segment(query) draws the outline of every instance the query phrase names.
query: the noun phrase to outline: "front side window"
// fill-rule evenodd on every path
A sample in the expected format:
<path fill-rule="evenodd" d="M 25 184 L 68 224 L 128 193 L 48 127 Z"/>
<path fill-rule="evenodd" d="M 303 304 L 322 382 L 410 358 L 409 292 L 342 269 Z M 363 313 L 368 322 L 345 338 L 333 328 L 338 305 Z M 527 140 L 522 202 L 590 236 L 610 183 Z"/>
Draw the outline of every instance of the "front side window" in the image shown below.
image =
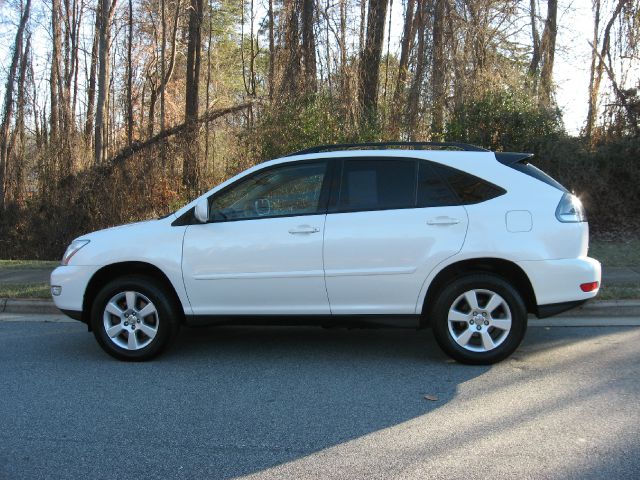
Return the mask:
<path fill-rule="evenodd" d="M 301 163 L 272 168 L 252 175 L 248 178 L 213 196 L 210 201 L 210 219 L 215 220 L 231 220 L 300 215 L 309 215 L 324 212 L 324 207 L 320 206 L 321 191 L 327 167 L 326 161 L 325 162 Z"/>
<path fill-rule="evenodd" d="M 340 189 L 337 207 L 339 211 L 374 210 L 406 208 L 416 207 L 416 161 L 409 159 L 385 159 L 365 158 L 344 160 L 340 184 Z"/>

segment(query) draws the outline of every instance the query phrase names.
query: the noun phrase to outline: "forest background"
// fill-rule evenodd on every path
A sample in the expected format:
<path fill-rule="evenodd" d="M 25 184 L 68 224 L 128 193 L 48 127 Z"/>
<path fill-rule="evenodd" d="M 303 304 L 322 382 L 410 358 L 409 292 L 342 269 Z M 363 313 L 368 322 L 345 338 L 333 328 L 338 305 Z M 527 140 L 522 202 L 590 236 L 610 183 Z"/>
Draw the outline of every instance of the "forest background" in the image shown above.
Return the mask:
<path fill-rule="evenodd" d="M 381 140 L 464 141 L 495 150 L 534 152 L 535 163 L 583 198 L 594 235 L 606 238 L 635 236 L 640 223 L 640 68 L 640 0 L 17 0 L 0 0 L 0 154 L 0 250 L 4 258 L 58 259 L 71 239 L 88 231 L 168 213 L 213 186 L 255 163 L 317 144 Z M 559 60 L 583 51 L 583 68 L 558 73 Z M 577 28 L 590 33 L 584 38 L 568 34 Z"/>

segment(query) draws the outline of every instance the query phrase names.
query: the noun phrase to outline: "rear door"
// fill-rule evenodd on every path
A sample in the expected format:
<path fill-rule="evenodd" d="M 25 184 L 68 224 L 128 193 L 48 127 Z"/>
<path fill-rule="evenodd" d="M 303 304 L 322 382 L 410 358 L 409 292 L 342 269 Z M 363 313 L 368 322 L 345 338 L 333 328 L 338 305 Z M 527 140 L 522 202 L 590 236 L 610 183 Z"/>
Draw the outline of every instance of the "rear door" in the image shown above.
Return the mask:
<path fill-rule="evenodd" d="M 325 279 L 332 314 L 413 314 L 421 288 L 430 271 L 439 263 L 458 252 L 463 244 L 468 222 L 466 213 L 458 198 L 427 161 L 408 158 L 359 157 L 340 160 L 338 179 L 325 224 L 324 257 Z"/>

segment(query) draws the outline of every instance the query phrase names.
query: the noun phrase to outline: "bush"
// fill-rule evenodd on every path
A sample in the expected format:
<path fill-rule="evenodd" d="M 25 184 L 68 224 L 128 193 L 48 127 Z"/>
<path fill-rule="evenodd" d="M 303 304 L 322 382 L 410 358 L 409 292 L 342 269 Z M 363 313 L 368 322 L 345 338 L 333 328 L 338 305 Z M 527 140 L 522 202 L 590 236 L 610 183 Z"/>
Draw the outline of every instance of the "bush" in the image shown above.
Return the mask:
<path fill-rule="evenodd" d="M 277 103 L 272 106 L 266 107 L 254 129 L 246 136 L 248 148 L 253 151 L 257 161 L 276 158 L 308 147 L 325 144 L 342 143 L 354 141 L 357 135 L 345 120 L 349 116 L 343 104 L 336 99 L 325 95 L 311 95 L 294 101 Z"/>
<path fill-rule="evenodd" d="M 637 235 L 637 230 L 640 225 L 640 212 L 638 208 L 640 204 L 640 138 L 632 137 L 613 139 L 590 150 L 585 142 L 576 138 L 564 137 L 538 146 L 539 153 L 533 162 L 555 178 L 581 198 L 586 207 L 591 227 L 597 233 L 604 233 L 628 235 L 632 234 Z"/>
<path fill-rule="evenodd" d="M 541 107 L 531 98 L 521 93 L 516 93 L 508 91 L 489 92 L 478 100 L 462 105 L 454 110 L 452 117 L 446 126 L 446 138 L 450 141 L 460 141 L 474 144 L 497 151 L 516 151 L 537 152 L 539 145 L 558 138 L 562 135 L 561 117 L 558 110 Z"/>

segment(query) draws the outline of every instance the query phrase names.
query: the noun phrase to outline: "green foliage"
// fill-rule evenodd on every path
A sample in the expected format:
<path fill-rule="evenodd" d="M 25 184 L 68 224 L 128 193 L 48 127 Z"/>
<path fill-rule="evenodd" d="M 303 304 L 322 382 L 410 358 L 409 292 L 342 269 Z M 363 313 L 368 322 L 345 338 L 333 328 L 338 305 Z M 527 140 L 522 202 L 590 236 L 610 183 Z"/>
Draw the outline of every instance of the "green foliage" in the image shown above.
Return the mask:
<path fill-rule="evenodd" d="M 561 116 L 559 110 L 542 107 L 526 94 L 509 91 L 494 91 L 486 94 L 477 100 L 468 102 L 455 109 L 450 120 L 446 126 L 446 138 L 450 141 L 461 141 L 475 144 L 498 151 L 537 151 L 540 144 L 557 138 L 562 134 Z"/>
<path fill-rule="evenodd" d="M 247 134 L 247 140 L 256 157 L 264 160 L 278 157 L 305 148 L 317 145 L 339 143 L 353 141 L 356 135 L 345 120 L 348 115 L 343 106 L 333 97 L 321 95 L 312 95 L 290 102 L 282 102 L 266 108 L 259 121 L 251 132 Z"/>

